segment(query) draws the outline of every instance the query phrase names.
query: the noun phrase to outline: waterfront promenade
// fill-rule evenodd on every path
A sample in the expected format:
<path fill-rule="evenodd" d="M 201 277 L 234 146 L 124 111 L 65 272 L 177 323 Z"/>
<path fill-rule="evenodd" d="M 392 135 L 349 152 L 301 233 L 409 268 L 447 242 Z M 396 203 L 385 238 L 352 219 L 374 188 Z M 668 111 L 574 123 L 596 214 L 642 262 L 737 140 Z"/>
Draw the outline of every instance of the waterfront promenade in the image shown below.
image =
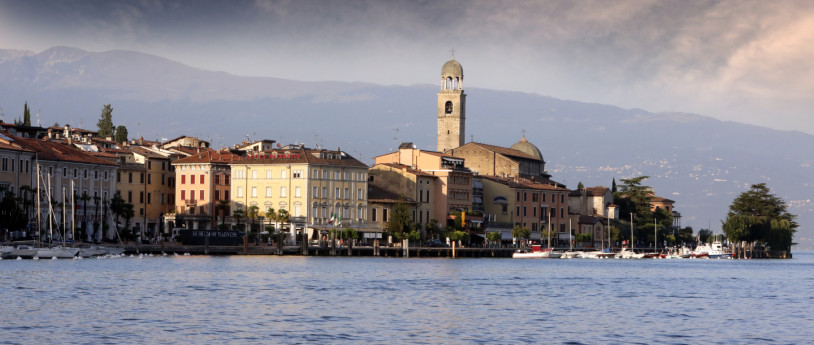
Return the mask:
<path fill-rule="evenodd" d="M 171 244 L 142 244 L 138 245 L 131 243 L 123 245 L 126 254 L 137 254 L 141 253 L 148 254 L 183 254 L 188 253 L 192 255 L 296 255 L 319 256 L 370 256 L 393 257 L 453 257 L 453 249 L 449 247 L 409 247 L 406 252 L 403 247 L 371 246 L 344 246 L 333 248 L 326 246 L 286 246 L 279 248 L 275 246 L 249 244 L 248 246 L 214 246 Z M 511 258 L 515 248 L 455 248 L 454 257 L 480 257 Z"/>

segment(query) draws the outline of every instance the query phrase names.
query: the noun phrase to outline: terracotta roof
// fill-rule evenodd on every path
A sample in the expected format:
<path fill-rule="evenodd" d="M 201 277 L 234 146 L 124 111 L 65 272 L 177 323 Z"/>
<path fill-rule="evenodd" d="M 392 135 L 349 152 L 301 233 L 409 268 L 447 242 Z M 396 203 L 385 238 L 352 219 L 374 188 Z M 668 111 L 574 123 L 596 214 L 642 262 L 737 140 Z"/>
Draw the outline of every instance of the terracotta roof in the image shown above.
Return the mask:
<path fill-rule="evenodd" d="M 52 141 L 23 138 L 14 136 L 13 139 L 20 145 L 36 152 L 38 160 L 60 161 L 64 161 L 91 164 L 108 165 L 117 165 L 116 163 L 91 155 L 71 146 Z"/>
<path fill-rule="evenodd" d="M 540 159 L 532 156 L 521 151 L 515 149 L 498 146 L 481 143 L 475 142 L 471 142 L 463 146 L 472 145 L 481 147 L 487 150 L 492 151 L 505 156 L 515 157 L 527 159 L 531 160 L 540 161 Z M 450 151 L 454 151 L 454 149 Z"/>
<path fill-rule="evenodd" d="M 403 170 L 404 171 L 408 173 L 413 174 L 417 176 L 430 177 L 434 178 L 438 178 L 438 176 L 419 170 L 411 168 L 411 167 L 406 165 L 395 163 L 381 163 L 376 165 L 381 165 L 390 167 Z"/>
<path fill-rule="evenodd" d="M 15 143 L 13 136 L 9 134 L 4 132 L 0 132 L 0 135 L 6 136 L 9 139 L 11 139 L 11 141 L 4 140 L 1 136 L 0 139 L 0 149 L 11 150 L 26 152 L 34 152 L 33 150 L 23 147 Z"/>
<path fill-rule="evenodd" d="M 328 150 L 320 150 L 304 148 L 298 148 L 294 149 L 276 149 L 264 151 L 256 154 L 251 154 L 246 157 L 235 160 L 232 164 L 297 164 L 320 165 L 346 166 L 353 167 L 368 168 L 368 166 L 344 152 Z M 341 159 L 323 157 L 323 155 L 341 155 Z"/>
<path fill-rule="evenodd" d="M 523 188 L 543 190 L 562 191 L 566 192 L 570 192 L 570 190 L 566 188 L 557 186 L 557 183 L 551 184 L 549 183 L 533 182 L 529 180 L 521 178 L 517 179 L 513 178 L 505 178 L 497 176 L 487 175 L 479 175 L 481 178 L 503 184 L 508 186 L 512 188 Z"/>
<path fill-rule="evenodd" d="M 140 155 L 150 158 L 157 159 L 169 159 L 169 157 L 160 154 L 145 148 L 137 146 L 131 146 L 130 145 L 129 150 Z"/>
<path fill-rule="evenodd" d="M 209 163 L 218 163 L 227 164 L 242 158 L 239 156 L 228 152 L 221 152 L 209 149 L 205 149 L 198 153 L 182 158 L 180 158 L 172 163 L 173 165 L 180 164 Z"/>
<path fill-rule="evenodd" d="M 650 199 L 651 202 L 670 203 L 675 203 L 675 201 L 670 199 L 665 198 L 653 195 Z"/>

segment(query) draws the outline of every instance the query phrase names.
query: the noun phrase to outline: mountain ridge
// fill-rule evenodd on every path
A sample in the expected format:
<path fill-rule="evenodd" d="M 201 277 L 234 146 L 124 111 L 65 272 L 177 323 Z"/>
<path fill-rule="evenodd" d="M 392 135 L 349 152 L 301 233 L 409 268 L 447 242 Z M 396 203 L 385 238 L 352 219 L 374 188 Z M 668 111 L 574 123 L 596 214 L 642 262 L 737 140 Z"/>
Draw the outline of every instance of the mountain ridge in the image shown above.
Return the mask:
<path fill-rule="evenodd" d="M 158 140 L 191 134 L 212 141 L 214 146 L 227 146 L 245 139 L 274 139 L 284 143 L 295 143 L 334 148 L 338 146 L 370 165 L 372 157 L 390 152 L 402 141 L 414 142 L 422 149 L 435 150 L 438 86 L 430 84 L 385 86 L 356 82 L 307 82 L 267 77 L 248 77 L 203 70 L 149 54 L 122 50 L 96 53 L 68 47 L 55 47 L 39 53 L 0 49 L 0 101 L 7 123 L 22 115 L 22 103 L 27 101 L 41 121 L 77 124 L 92 130 L 104 104 L 113 104 L 113 122 L 126 125 L 132 135 Z M 610 185 L 611 180 L 641 175 L 652 176 L 646 183 L 654 187 L 657 194 L 674 199 L 687 224 L 697 228 L 713 224 L 713 231 L 721 232 L 713 220 L 724 219 L 730 201 L 752 183 L 766 182 L 781 197 L 792 205 L 791 212 L 800 215 L 799 242 L 814 243 L 810 225 L 814 220 L 814 209 L 809 196 L 814 188 L 811 171 L 814 155 L 803 148 L 814 147 L 814 136 L 798 131 L 785 131 L 718 119 L 704 115 L 675 112 L 657 112 L 561 99 L 532 93 L 469 88 L 467 92 L 467 141 L 473 140 L 507 147 L 520 140 L 524 129 L 529 140 L 539 147 L 555 180 L 574 186 L 580 181 L 587 185 Z M 434 80 L 438 71 L 428 71 L 427 80 Z M 18 116 L 8 115 L 13 108 Z"/>

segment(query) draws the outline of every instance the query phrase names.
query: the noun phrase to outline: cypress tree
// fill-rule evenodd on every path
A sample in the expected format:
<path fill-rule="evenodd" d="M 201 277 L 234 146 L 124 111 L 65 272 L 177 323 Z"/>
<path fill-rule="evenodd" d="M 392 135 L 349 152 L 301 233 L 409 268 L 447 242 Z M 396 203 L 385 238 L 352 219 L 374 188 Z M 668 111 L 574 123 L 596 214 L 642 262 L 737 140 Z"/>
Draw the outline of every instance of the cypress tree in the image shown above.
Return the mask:
<path fill-rule="evenodd" d="M 97 123 L 98 131 L 98 135 L 103 138 L 109 137 L 113 137 L 114 133 L 114 125 L 112 119 L 112 112 L 113 110 L 110 104 L 104 106 L 99 120 Z"/>

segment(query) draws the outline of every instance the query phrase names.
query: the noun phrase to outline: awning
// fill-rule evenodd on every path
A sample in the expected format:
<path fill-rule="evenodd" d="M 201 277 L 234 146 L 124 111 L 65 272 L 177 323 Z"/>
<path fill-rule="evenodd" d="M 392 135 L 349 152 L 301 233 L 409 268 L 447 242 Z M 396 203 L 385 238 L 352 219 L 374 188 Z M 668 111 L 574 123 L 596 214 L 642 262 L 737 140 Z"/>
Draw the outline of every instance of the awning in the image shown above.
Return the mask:
<path fill-rule="evenodd" d="M 473 188 L 480 189 L 484 188 L 483 187 L 482 181 L 474 179 L 473 182 Z"/>
<path fill-rule="evenodd" d="M 501 232 L 501 239 L 504 240 L 511 240 L 513 239 L 512 234 L 509 230 L 508 232 Z"/>
<path fill-rule="evenodd" d="M 473 203 L 478 204 L 482 204 L 483 202 L 481 197 L 473 197 Z"/>
<path fill-rule="evenodd" d="M 495 204 L 508 205 L 507 198 L 502 196 L 498 196 L 494 198 L 493 201 Z"/>
<path fill-rule="evenodd" d="M 541 233 L 539 232 L 531 232 L 530 237 L 531 240 L 540 240 L 541 238 Z"/>
<path fill-rule="evenodd" d="M 558 233 L 558 239 L 561 240 L 568 240 L 570 236 L 571 241 L 572 240 L 574 240 L 574 236 L 572 236 L 567 233 Z"/>

